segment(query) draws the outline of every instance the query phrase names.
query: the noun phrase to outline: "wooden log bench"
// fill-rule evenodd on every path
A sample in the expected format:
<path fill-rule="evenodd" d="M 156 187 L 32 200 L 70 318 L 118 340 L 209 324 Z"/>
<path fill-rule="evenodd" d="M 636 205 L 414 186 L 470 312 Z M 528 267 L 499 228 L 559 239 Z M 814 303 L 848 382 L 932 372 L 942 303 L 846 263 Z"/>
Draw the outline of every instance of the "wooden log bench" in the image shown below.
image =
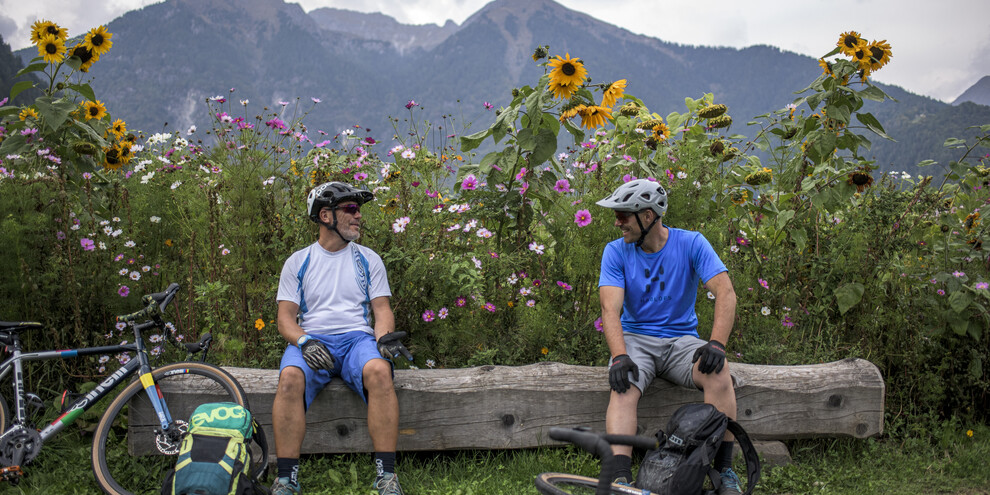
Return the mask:
<path fill-rule="evenodd" d="M 609 393 L 606 368 L 544 362 L 523 366 L 482 366 L 473 368 L 396 370 L 395 381 L 400 410 L 398 451 L 529 448 L 556 443 L 546 437 L 549 427 L 585 425 L 602 432 Z M 767 441 L 817 437 L 846 437 L 865 438 L 883 433 L 884 383 L 877 366 L 863 359 L 849 359 L 817 365 L 779 366 L 730 363 L 737 396 L 738 420 L 754 440 Z M 335 380 L 315 398 L 307 414 L 307 431 L 302 453 L 372 452 L 372 446 L 367 432 L 365 403 L 339 380 Z M 702 393 L 657 380 L 647 389 L 639 408 L 639 433 L 650 434 L 663 427 L 676 409 L 684 404 L 703 401 Z M 278 378 L 276 369 L 225 368 L 237 378 L 249 396 L 251 410 L 272 440 L 271 409 Z M 134 417 L 131 428 L 154 423 Z M 202 396 L 191 391 L 190 400 L 202 401 Z"/>

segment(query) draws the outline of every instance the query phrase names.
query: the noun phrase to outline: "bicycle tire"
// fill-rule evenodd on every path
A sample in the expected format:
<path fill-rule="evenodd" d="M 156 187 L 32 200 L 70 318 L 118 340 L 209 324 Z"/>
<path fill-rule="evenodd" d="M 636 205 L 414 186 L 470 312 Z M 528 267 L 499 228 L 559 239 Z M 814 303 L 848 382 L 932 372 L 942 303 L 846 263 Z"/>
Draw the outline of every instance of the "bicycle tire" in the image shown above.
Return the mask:
<path fill-rule="evenodd" d="M 174 468 L 176 455 L 169 455 L 154 451 L 152 456 L 143 455 L 133 449 L 155 449 L 162 437 L 155 434 L 154 430 L 158 425 L 153 410 L 144 416 L 151 420 L 134 425 L 135 415 L 130 412 L 143 408 L 152 409 L 151 403 L 140 381 L 135 379 L 111 403 L 101 418 L 94 435 L 92 451 L 92 466 L 98 484 L 105 493 L 112 495 L 158 494 L 168 470 Z M 215 365 L 197 362 L 181 362 L 167 365 L 153 370 L 152 375 L 162 394 L 174 420 L 188 421 L 195 407 L 203 403 L 227 401 L 237 403 L 248 409 L 247 397 L 239 383 L 227 372 Z M 192 395 L 190 400 L 178 400 L 177 390 L 190 390 L 189 382 L 181 383 L 191 379 L 199 382 L 195 390 L 206 390 L 206 395 Z M 178 442 L 171 440 L 163 442 L 166 446 L 177 451 Z M 126 431 L 121 431 L 126 424 Z"/>
<path fill-rule="evenodd" d="M 548 472 L 539 474 L 534 481 L 537 490 L 544 495 L 595 495 L 598 483 L 598 479 L 565 473 Z M 651 492 L 630 486 L 612 484 L 610 494 L 619 495 L 650 495 Z"/>
<path fill-rule="evenodd" d="M 9 417 L 9 410 L 4 397 L 0 393 L 0 434 L 6 431 L 8 425 Z"/>

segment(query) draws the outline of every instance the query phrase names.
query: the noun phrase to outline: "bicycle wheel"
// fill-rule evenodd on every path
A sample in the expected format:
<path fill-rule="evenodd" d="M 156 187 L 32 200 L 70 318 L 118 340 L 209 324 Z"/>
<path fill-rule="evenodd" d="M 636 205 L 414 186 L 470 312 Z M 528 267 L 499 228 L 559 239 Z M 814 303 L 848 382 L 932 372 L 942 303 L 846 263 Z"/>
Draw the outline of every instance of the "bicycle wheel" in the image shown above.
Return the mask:
<path fill-rule="evenodd" d="M 539 492 L 546 495 L 595 495 L 598 483 L 598 479 L 565 473 L 541 473 L 535 478 L 534 483 Z M 651 492 L 634 487 L 612 484 L 610 494 L 627 495 L 650 495 Z"/>
<path fill-rule="evenodd" d="M 94 435 L 92 454 L 92 466 L 98 483 L 105 492 L 112 495 L 123 495 L 153 493 L 158 494 L 168 470 L 174 468 L 181 438 L 193 410 L 200 404 L 210 402 L 234 402 L 248 408 L 246 395 L 237 381 L 225 371 L 214 365 L 196 362 L 173 363 L 153 370 L 152 375 L 174 421 L 181 422 L 182 429 L 169 437 L 158 431 L 160 426 L 149 398 L 139 380 L 132 382 L 115 398 L 101 418 Z"/>
<path fill-rule="evenodd" d="M 0 394 L 0 433 L 5 432 L 8 424 L 9 419 L 9 410 L 4 397 Z"/>

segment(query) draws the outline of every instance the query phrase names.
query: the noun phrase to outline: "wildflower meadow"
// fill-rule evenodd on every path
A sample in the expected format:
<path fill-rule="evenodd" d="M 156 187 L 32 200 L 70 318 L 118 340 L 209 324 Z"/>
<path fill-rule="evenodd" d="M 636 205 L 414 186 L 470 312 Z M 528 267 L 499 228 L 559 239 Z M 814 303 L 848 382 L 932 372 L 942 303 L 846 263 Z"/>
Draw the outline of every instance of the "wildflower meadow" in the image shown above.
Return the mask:
<path fill-rule="evenodd" d="M 594 204 L 624 181 L 645 177 L 662 183 L 671 194 L 665 224 L 703 232 L 729 268 L 739 300 L 735 330 L 727 347 L 734 361 L 771 364 L 817 363 L 856 356 L 878 364 L 887 382 L 889 428 L 910 428 L 914 418 L 973 417 L 985 422 L 990 403 L 987 363 L 990 358 L 990 258 L 985 248 L 990 210 L 990 124 L 963 138 L 946 136 L 945 146 L 959 152 L 946 176 L 916 175 L 929 161 L 904 164 L 905 172 L 877 174 L 868 153 L 872 142 L 891 138 L 863 103 L 897 104 L 869 79 L 890 60 L 892 47 L 844 32 L 792 100 L 759 116 L 735 116 L 711 94 L 685 95 L 685 107 L 657 109 L 626 92 L 622 74 L 595 74 L 595 61 L 537 46 L 532 62 L 545 68 L 542 78 L 515 90 L 507 106 L 476 102 L 491 117 L 484 127 L 450 134 L 450 122 L 431 122 L 416 101 L 397 102 L 394 140 L 379 142 L 359 123 L 345 129 L 313 129 L 306 126 L 306 115 L 333 110 L 333 102 L 304 95 L 290 101 L 247 101 L 233 88 L 219 88 L 200 108 L 211 116 L 212 127 L 157 134 L 130 129 L 109 95 L 96 95 L 85 81 L 87 69 L 112 47 L 112 34 L 101 26 L 74 38 L 52 21 L 38 21 L 32 38 L 40 53 L 22 72 L 39 76 L 44 95 L 20 107 L 0 102 L 0 232 L 5 260 L 0 267 L 3 319 L 41 320 L 47 330 L 28 336 L 29 348 L 68 348 L 127 340 L 112 317 L 138 308 L 140 297 L 178 281 L 184 289 L 168 316 L 175 332 L 187 339 L 212 331 L 222 364 L 275 368 L 284 346 L 275 326 L 277 277 L 288 254 L 316 240 L 317 228 L 305 214 L 305 196 L 314 185 L 335 179 L 374 191 L 375 201 L 364 206 L 361 242 L 381 253 L 388 270 L 397 329 L 409 332 L 408 344 L 418 368 L 530 363 L 545 360 L 603 366 L 609 357 L 601 333 L 597 283 L 602 248 L 618 235 L 611 212 Z M 65 363 L 65 380 L 85 381 L 112 371 L 119 355 Z M 710 327 L 712 303 L 700 286 L 698 309 L 702 336 Z M 10 98 L 34 84 L 19 83 Z"/>

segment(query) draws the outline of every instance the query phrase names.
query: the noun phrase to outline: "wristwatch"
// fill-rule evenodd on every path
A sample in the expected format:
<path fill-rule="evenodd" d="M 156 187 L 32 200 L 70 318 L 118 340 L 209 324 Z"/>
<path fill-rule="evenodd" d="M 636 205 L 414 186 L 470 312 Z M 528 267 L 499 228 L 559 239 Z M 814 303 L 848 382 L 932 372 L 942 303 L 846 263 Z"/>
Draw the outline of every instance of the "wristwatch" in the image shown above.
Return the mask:
<path fill-rule="evenodd" d="M 305 343 L 311 339 L 311 336 L 305 334 L 300 337 L 299 338 L 296 343 L 297 347 L 301 348 Z"/>

